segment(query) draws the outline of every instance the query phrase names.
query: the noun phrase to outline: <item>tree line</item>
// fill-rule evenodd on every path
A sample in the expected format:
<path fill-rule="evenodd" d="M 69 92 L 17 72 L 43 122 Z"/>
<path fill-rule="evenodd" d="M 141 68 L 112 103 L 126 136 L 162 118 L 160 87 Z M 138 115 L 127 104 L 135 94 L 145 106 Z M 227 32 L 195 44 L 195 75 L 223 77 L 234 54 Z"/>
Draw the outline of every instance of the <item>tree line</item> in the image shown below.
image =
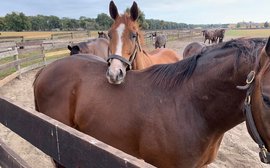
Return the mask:
<path fill-rule="evenodd" d="M 60 18 L 56 16 L 44 16 L 46 15 L 27 16 L 21 12 L 13 12 L 8 14 L 7 13 L 4 17 L 0 17 L 0 31 L 51 31 L 64 30 L 62 31 L 69 30 L 69 31 L 76 30 L 107 30 L 111 25 L 114 21 L 108 15 L 104 13 L 98 14 L 96 18 L 89 18 L 82 15 L 79 19 L 75 19 L 66 17 Z M 226 25 L 194 25 L 183 23 L 170 22 L 168 21 L 153 19 L 145 19 L 145 15 L 142 11 L 138 11 L 140 12 L 138 20 L 140 27 L 145 30 L 173 29 L 183 29 L 194 28 L 200 26 L 203 28 L 226 27 Z M 129 11 L 128 7 L 125 11 Z"/>

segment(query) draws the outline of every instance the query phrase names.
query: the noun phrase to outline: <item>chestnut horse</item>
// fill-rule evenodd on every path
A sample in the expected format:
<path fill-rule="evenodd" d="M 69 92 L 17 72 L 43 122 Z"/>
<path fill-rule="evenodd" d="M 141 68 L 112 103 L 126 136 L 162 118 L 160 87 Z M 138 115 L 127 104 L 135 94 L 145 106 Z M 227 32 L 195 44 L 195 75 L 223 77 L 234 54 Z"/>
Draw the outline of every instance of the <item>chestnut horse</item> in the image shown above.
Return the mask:
<path fill-rule="evenodd" d="M 110 85 L 103 74 L 107 71 L 107 64 L 92 57 L 66 57 L 51 64 L 41 70 L 36 76 L 34 84 L 34 93 L 36 110 L 45 114 L 100 140 L 110 145 L 160 168 L 198 168 L 205 167 L 215 159 L 218 150 L 224 133 L 247 119 L 256 123 L 247 122 L 248 126 L 252 130 L 251 134 L 262 149 L 260 155 L 263 162 L 270 162 L 270 107 L 270 40 L 252 39 L 241 39 L 218 44 L 197 55 L 187 58 L 175 63 L 155 65 L 140 71 L 128 71 L 124 85 Z M 247 110 L 243 113 L 243 105 Z M 254 121 L 250 116 L 254 116 Z"/>
<path fill-rule="evenodd" d="M 129 69 L 139 70 L 150 66 L 154 64 L 160 64 L 171 63 L 179 61 L 179 57 L 176 52 L 170 49 L 165 49 L 159 50 L 155 54 L 151 55 L 142 49 L 143 37 L 140 31 L 138 26 L 137 19 L 139 14 L 139 10 L 135 1 L 130 9 L 130 14 L 126 13 L 122 15 L 118 15 L 118 11 L 113 1 L 111 1 L 109 7 L 110 15 L 114 21 L 114 22 L 108 32 L 110 40 L 109 48 L 112 55 L 108 57 L 108 61 L 109 65 L 106 75 L 109 82 L 113 84 L 121 84 L 124 80 L 126 74 L 126 70 Z"/>
<path fill-rule="evenodd" d="M 79 54 L 91 54 L 99 56 L 104 59 L 107 60 L 108 55 L 108 51 L 109 41 L 107 39 L 103 38 L 97 38 L 87 42 L 83 42 L 76 44 L 72 46 L 68 45 L 68 49 L 70 50 L 70 55 Z"/>
<path fill-rule="evenodd" d="M 183 58 L 186 58 L 191 56 L 196 55 L 203 51 L 205 48 L 206 50 L 206 45 L 203 43 L 197 42 L 193 42 L 189 44 L 185 47 L 185 48 L 183 52 Z"/>

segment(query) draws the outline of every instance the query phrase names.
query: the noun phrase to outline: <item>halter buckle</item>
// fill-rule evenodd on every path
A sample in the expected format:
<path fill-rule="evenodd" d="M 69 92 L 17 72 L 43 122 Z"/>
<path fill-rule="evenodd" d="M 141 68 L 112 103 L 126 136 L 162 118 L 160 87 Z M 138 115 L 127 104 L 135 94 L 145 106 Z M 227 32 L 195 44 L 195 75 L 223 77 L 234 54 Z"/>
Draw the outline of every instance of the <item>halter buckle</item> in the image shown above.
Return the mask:
<path fill-rule="evenodd" d="M 255 71 L 251 71 L 248 75 L 246 81 L 247 85 L 248 84 L 252 83 L 255 78 Z"/>
<path fill-rule="evenodd" d="M 261 162 L 268 164 L 270 163 L 270 154 L 265 147 L 264 145 L 260 150 L 259 154 Z"/>

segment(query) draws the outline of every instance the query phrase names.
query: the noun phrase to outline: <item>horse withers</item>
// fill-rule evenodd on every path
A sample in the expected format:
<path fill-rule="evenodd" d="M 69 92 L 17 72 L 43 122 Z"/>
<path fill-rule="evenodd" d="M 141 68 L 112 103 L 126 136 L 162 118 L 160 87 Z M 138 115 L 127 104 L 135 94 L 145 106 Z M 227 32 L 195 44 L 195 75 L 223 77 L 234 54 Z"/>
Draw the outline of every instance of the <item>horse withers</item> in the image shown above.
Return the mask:
<path fill-rule="evenodd" d="M 143 69 L 150 66 L 154 64 L 160 64 L 171 63 L 179 61 L 179 57 L 177 53 L 173 50 L 169 49 L 165 49 L 159 50 L 152 55 L 143 50 L 142 46 L 143 42 L 143 37 L 140 32 L 138 22 L 137 24 L 137 19 L 139 15 L 139 10 L 136 2 L 135 1 L 130 9 L 130 13 L 126 13 L 122 15 L 119 15 L 118 10 L 113 1 L 111 1 L 109 7 L 110 15 L 114 22 L 111 27 L 108 31 L 108 35 L 110 39 L 109 49 L 111 54 L 108 59 L 108 63 L 109 65 L 106 74 L 109 83 L 114 84 L 121 84 L 124 80 L 126 75 L 126 71 L 130 69 L 138 70 Z"/>
<path fill-rule="evenodd" d="M 107 69 L 107 64 L 93 56 L 69 57 L 64 58 L 46 66 L 37 75 L 33 85 L 36 110 L 94 137 L 110 145 L 160 168 L 200 168 L 205 167 L 215 159 L 224 133 L 247 119 L 254 121 L 255 125 L 247 123 L 250 130 L 257 130 L 257 136 L 250 132 L 251 136 L 260 144 L 262 161 L 269 164 L 270 136 L 270 89 L 269 85 L 270 75 L 270 40 L 252 39 L 238 39 L 215 45 L 198 54 L 171 64 L 159 64 L 140 71 L 129 71 L 123 85 L 110 85 L 104 75 Z M 243 109 L 251 109 L 247 112 L 243 113 Z M 250 113 L 254 119 L 250 118 Z"/>
<path fill-rule="evenodd" d="M 107 60 L 108 55 L 108 51 L 109 41 L 107 39 L 101 38 L 95 38 L 97 39 L 93 39 L 87 42 L 81 42 L 77 44 L 73 45 L 72 46 L 68 45 L 68 49 L 70 50 L 70 55 L 81 54 L 91 54 L 99 56 L 104 59 Z"/>

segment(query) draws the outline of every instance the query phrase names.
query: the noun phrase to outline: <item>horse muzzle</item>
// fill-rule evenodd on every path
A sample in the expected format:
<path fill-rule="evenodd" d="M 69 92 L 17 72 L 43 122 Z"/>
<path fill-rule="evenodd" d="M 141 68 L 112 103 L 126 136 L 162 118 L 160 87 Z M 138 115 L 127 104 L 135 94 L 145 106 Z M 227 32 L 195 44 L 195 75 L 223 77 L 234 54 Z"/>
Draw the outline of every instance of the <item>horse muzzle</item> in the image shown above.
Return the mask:
<path fill-rule="evenodd" d="M 114 84 L 120 84 L 124 82 L 124 79 L 126 75 L 126 65 L 125 65 L 119 60 L 115 59 L 111 61 L 106 73 L 106 77 L 107 77 L 109 83 Z"/>

